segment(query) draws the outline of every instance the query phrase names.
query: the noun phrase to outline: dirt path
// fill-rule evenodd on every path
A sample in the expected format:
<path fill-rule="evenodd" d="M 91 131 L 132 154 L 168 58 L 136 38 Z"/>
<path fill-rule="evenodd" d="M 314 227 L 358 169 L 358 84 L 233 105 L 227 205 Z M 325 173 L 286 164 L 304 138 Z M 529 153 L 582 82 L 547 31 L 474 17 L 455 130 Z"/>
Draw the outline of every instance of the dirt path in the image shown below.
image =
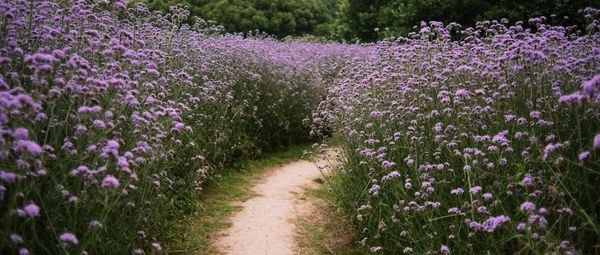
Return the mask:
<path fill-rule="evenodd" d="M 310 201 L 299 199 L 298 194 L 303 192 L 303 187 L 313 187 L 317 185 L 313 180 L 321 176 L 319 170 L 312 161 L 300 160 L 276 168 L 269 175 L 264 178 L 252 189 L 258 196 L 239 204 L 245 208 L 230 219 L 233 225 L 222 233 L 220 237 L 216 240 L 215 245 L 218 249 L 226 254 L 239 255 L 261 254 L 268 255 L 280 255 L 293 254 L 297 247 L 294 236 L 296 232 L 295 227 L 295 220 L 299 217 L 310 214 L 315 208 Z M 326 164 L 317 162 L 320 166 Z"/>

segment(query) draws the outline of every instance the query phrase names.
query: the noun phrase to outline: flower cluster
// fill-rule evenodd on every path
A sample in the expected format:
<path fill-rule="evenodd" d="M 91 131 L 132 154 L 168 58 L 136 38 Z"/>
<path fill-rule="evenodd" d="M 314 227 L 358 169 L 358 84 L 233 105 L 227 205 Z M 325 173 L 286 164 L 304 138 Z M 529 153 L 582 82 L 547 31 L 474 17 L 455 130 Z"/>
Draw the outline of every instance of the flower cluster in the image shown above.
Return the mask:
<path fill-rule="evenodd" d="M 368 49 L 358 45 L 317 43 L 301 39 L 282 42 L 268 37 L 222 34 L 219 26 L 199 19 L 192 25 L 182 23 L 190 12 L 183 6 L 173 6 L 170 14 L 152 13 L 139 2 L 128 8 L 124 1 L 42 1 L 8 0 L 0 3 L 0 158 L 0 247 L 1 253 L 40 254 L 117 254 L 162 252 L 165 243 L 169 243 L 173 226 L 170 222 L 195 209 L 193 202 L 204 179 L 235 161 L 252 157 L 309 138 L 309 128 L 301 123 L 312 113 L 343 66 L 367 54 Z"/>
<path fill-rule="evenodd" d="M 374 45 L 378 53 L 344 68 L 342 76 L 328 92 L 327 98 L 313 115 L 313 133 L 326 136 L 335 129 L 343 140 L 344 157 L 331 182 L 342 203 L 355 218 L 366 252 L 436 254 L 444 253 L 467 254 L 557 253 L 574 254 L 594 253 L 600 236 L 598 212 L 600 141 L 600 41 L 598 10 L 589 8 L 582 11 L 590 23 L 585 29 L 548 24 L 545 17 L 509 24 L 507 20 L 480 21 L 475 27 L 461 29 L 459 24 L 422 23 L 417 31 L 406 38 L 389 39 Z"/>

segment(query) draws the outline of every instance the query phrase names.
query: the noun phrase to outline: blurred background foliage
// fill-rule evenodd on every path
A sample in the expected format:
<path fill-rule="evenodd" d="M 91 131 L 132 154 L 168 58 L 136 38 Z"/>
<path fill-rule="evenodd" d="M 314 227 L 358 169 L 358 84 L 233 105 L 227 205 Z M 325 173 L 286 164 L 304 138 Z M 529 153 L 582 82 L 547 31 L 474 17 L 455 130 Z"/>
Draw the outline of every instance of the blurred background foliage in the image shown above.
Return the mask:
<path fill-rule="evenodd" d="M 423 21 L 456 22 L 466 27 L 475 25 L 475 21 L 508 18 L 510 22 L 525 21 L 533 17 L 545 16 L 551 23 L 565 25 L 580 25 L 585 24 L 578 10 L 587 7 L 599 7 L 600 1 L 592 0 L 530 0 L 526 1 L 516 0 L 187 0 L 183 1 L 171 0 L 136 0 L 146 3 L 151 10 L 158 10 L 164 13 L 169 12 L 169 6 L 181 4 L 189 7 L 192 16 L 215 21 L 224 27 L 227 32 L 239 32 L 246 33 L 258 30 L 277 37 L 311 35 L 336 40 L 354 41 L 358 39 L 362 41 L 375 41 L 384 37 L 406 35 Z M 190 18 L 189 22 L 195 22 L 195 18 Z"/>

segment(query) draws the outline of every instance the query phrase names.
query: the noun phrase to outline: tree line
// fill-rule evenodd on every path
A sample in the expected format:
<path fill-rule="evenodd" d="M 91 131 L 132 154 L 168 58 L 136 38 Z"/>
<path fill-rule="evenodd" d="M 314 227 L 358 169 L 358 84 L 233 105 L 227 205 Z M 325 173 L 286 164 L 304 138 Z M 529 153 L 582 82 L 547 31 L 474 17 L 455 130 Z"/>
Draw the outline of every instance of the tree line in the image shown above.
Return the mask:
<path fill-rule="evenodd" d="M 585 18 L 577 11 L 586 7 L 598 7 L 600 2 L 593 0 L 530 0 L 526 1 L 512 0 L 187 0 L 183 1 L 173 0 L 138 0 L 147 4 L 149 9 L 168 12 L 169 6 L 177 4 L 188 6 L 192 17 L 197 16 L 207 20 L 213 20 L 224 27 L 226 31 L 246 33 L 257 30 L 281 38 L 287 36 L 299 36 L 308 34 L 331 39 L 353 41 L 358 39 L 362 41 L 373 41 L 390 36 L 405 36 L 423 21 L 440 21 L 444 23 L 457 22 L 465 27 L 475 25 L 476 21 L 506 18 L 511 22 L 520 20 L 525 21 L 533 17 L 545 16 L 550 23 L 568 25 L 585 25 Z"/>

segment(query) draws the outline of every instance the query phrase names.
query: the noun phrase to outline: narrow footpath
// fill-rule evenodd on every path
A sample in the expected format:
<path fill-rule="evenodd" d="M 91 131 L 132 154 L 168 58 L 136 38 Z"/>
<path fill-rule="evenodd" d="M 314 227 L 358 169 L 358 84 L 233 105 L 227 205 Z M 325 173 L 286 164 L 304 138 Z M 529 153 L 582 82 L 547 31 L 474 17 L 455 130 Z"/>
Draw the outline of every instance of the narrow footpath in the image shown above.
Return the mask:
<path fill-rule="evenodd" d="M 308 200 L 303 200 L 297 195 L 303 193 L 305 188 L 313 188 L 317 186 L 313 179 L 319 178 L 321 174 L 318 167 L 312 162 L 304 160 L 299 160 L 276 168 L 261 180 L 252 190 L 257 196 L 244 202 L 239 203 L 244 209 L 231 217 L 232 226 L 220 233 L 215 241 L 215 245 L 222 253 L 234 255 L 284 255 L 293 254 L 298 249 L 295 240 L 296 228 L 295 223 L 297 218 L 309 215 L 317 208 Z M 323 159 L 316 162 L 320 166 L 327 164 Z"/>

